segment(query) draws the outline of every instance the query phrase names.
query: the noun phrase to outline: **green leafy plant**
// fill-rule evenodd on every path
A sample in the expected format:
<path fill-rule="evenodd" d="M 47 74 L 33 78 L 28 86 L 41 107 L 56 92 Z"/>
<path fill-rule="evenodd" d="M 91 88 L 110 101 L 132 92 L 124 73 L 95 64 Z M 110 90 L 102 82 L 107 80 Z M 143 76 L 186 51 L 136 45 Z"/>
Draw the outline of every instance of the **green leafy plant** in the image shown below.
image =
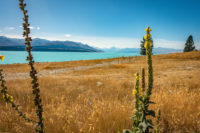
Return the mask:
<path fill-rule="evenodd" d="M 133 90 L 133 94 L 135 98 L 134 105 L 135 105 L 134 116 L 132 117 L 133 123 L 132 130 L 128 130 L 126 129 L 122 132 L 127 133 L 151 133 L 153 129 L 155 133 L 158 133 L 159 131 L 159 125 L 160 113 L 160 109 L 157 118 L 157 129 L 155 129 L 152 121 L 152 117 L 155 117 L 155 111 L 153 110 L 149 110 L 149 106 L 150 104 L 154 104 L 154 102 L 150 101 L 151 93 L 152 95 L 153 83 L 153 72 L 152 61 L 151 54 L 152 56 L 151 50 L 152 44 L 150 31 L 152 30 L 148 27 L 144 30 L 147 32 L 143 39 L 145 39 L 144 46 L 146 50 L 147 61 L 148 67 L 148 85 L 146 91 L 145 88 L 145 71 L 143 67 L 142 72 L 142 89 L 143 91 L 141 92 L 140 86 L 139 84 L 140 76 L 137 72 L 135 75 L 136 80 L 134 89 Z"/>

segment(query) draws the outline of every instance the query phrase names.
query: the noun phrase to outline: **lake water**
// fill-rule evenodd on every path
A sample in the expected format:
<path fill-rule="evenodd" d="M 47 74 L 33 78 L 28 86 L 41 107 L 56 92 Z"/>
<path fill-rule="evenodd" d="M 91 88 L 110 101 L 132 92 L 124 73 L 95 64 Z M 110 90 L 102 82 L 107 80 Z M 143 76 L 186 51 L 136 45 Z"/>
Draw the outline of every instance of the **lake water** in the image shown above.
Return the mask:
<path fill-rule="evenodd" d="M 98 59 L 102 59 L 118 57 L 126 57 L 139 55 L 139 53 L 113 53 L 101 52 L 97 53 L 93 52 L 39 52 L 33 51 L 32 53 L 34 57 L 35 62 L 59 62 L 68 61 L 83 60 Z M 27 55 L 27 52 L 25 51 L 0 51 L 0 55 L 4 55 L 5 57 L 4 61 L 2 62 L 0 62 L 0 64 L 6 64 L 23 63 L 27 63 L 26 59 Z"/>

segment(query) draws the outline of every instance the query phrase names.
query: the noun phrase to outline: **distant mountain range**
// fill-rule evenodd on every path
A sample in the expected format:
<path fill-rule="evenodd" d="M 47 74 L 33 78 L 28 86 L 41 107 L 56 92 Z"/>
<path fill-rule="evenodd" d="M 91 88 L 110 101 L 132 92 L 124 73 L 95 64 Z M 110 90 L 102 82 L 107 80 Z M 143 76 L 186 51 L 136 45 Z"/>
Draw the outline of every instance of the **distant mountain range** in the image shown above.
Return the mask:
<path fill-rule="evenodd" d="M 66 41 L 51 41 L 43 39 L 35 38 L 32 42 L 33 51 L 58 51 L 75 52 L 101 52 L 101 50 L 99 50 L 90 46 L 86 44 L 78 43 L 80 42 Z M 6 38 L 8 37 L 0 36 L 0 50 L 5 51 L 23 51 L 25 50 L 24 39 Z"/>
<path fill-rule="evenodd" d="M 106 48 L 102 49 L 89 46 L 89 45 L 78 42 L 68 41 L 52 41 L 44 39 L 35 38 L 32 42 L 33 51 L 55 51 L 60 52 L 58 51 L 67 52 L 112 52 L 131 53 L 139 53 L 141 49 L 137 48 L 118 48 L 114 47 L 110 48 Z M 4 36 L 0 36 L 0 51 L 23 51 L 25 50 L 24 39 L 20 39 L 10 38 Z M 182 49 L 163 48 L 159 47 L 153 49 L 153 53 L 156 54 L 180 52 L 182 52 Z"/>
<path fill-rule="evenodd" d="M 114 47 L 110 48 L 106 48 L 98 49 L 103 51 L 106 52 L 114 52 L 129 53 L 140 53 L 140 48 L 119 48 Z M 184 51 L 182 49 L 178 49 L 168 48 L 156 47 L 158 48 L 153 48 L 153 53 L 156 54 L 162 54 L 169 53 L 180 52 Z"/>

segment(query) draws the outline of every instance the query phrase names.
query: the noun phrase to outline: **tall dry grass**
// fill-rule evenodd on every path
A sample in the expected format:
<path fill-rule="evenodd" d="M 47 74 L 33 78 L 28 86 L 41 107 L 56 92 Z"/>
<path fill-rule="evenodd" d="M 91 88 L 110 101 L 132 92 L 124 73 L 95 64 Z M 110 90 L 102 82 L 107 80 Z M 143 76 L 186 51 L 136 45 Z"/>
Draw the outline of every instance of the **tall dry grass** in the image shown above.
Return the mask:
<path fill-rule="evenodd" d="M 44 114 L 46 132 L 51 133 L 77 133 L 81 132 L 86 133 L 121 133 L 123 129 L 128 128 L 130 129 L 132 125 L 132 121 L 130 117 L 133 113 L 133 97 L 131 93 L 134 86 L 134 80 L 133 75 L 145 65 L 145 57 L 134 57 L 134 61 L 123 63 L 126 58 L 121 58 L 122 62 L 116 65 L 111 65 L 103 67 L 99 67 L 81 71 L 74 71 L 70 73 L 63 73 L 55 75 L 51 75 L 40 77 L 39 81 L 41 90 L 41 96 L 43 100 Z M 154 87 L 152 99 L 156 104 L 150 107 L 154 109 L 160 108 L 162 112 L 161 119 L 161 132 L 166 133 L 196 133 L 200 132 L 200 80 L 199 76 L 200 70 L 200 52 L 193 52 L 189 53 L 184 53 L 165 55 L 157 55 L 153 56 L 154 78 Z M 23 133 L 33 133 L 34 131 L 31 124 L 26 122 L 18 117 L 11 107 L 4 102 L 1 96 L 0 101 L 0 132 Z M 34 104 L 33 104 L 30 86 L 30 79 L 19 79 L 15 80 L 8 80 L 7 83 L 9 93 L 13 95 L 16 102 L 23 106 L 23 110 L 27 113 L 29 117 L 34 118 L 35 116 Z M 1 65 L 5 72 L 8 73 L 16 66 L 15 73 L 21 72 L 26 65 L 17 64 L 17 65 Z M 76 61 L 73 66 L 68 66 L 69 68 L 78 65 L 83 65 L 94 64 L 97 62 L 87 61 Z M 63 66 L 67 66 L 69 62 L 64 62 L 62 63 L 57 63 L 53 69 L 61 68 Z M 35 66 L 40 68 L 40 71 L 45 70 L 45 66 L 50 64 L 48 63 L 40 63 Z M 103 60 L 109 62 L 116 59 Z"/>

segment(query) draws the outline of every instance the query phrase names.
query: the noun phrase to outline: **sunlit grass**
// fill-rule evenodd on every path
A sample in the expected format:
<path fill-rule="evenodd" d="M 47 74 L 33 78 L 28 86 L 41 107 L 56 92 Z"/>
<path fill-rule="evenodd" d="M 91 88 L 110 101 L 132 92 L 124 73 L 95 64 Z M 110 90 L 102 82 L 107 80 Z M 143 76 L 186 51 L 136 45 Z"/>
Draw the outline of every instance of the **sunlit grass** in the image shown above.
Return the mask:
<path fill-rule="evenodd" d="M 67 133 L 72 132 L 77 133 L 81 132 L 88 133 L 88 132 L 95 133 L 99 132 L 103 133 L 116 132 L 122 132 L 123 129 L 127 128 L 131 129 L 132 123 L 130 118 L 134 106 L 132 92 L 134 85 L 133 75 L 145 65 L 145 57 L 135 57 L 135 60 L 124 64 L 120 63 L 113 68 L 112 64 L 109 66 L 92 68 L 87 70 L 74 71 L 70 73 L 63 73 L 56 75 L 51 75 L 40 77 L 39 80 L 41 91 L 41 96 L 43 100 L 45 125 L 47 133 L 56 133 L 54 132 Z M 154 87 L 152 99 L 157 104 L 150 106 L 154 109 L 160 108 L 162 112 L 161 119 L 161 130 L 166 133 L 173 132 L 184 132 L 193 133 L 200 132 L 200 103 L 200 81 L 198 73 L 200 72 L 200 65 L 199 61 L 200 57 L 200 52 L 193 52 L 189 53 L 185 53 L 166 55 L 159 55 L 153 56 L 154 72 Z M 34 133 L 33 125 L 32 125 L 19 118 L 15 112 L 0 97 L 0 132 L 27 132 Z M 16 99 L 16 102 L 23 106 L 23 110 L 27 113 L 29 117 L 34 118 L 34 107 L 31 92 L 29 79 L 19 79 L 15 80 L 8 80 L 7 83 L 9 93 Z M 87 65 L 87 62 L 93 64 L 92 61 L 76 61 L 73 66 Z M 6 73 L 9 73 L 6 68 L 12 69 L 14 65 L 1 65 Z M 45 69 L 46 63 L 36 64 L 41 68 L 38 70 L 42 71 Z M 22 64 L 15 69 L 16 73 L 26 66 Z M 64 64 L 68 64 L 68 62 L 58 64 L 59 69 Z M 104 62 L 110 62 L 117 59 L 109 59 Z"/>

